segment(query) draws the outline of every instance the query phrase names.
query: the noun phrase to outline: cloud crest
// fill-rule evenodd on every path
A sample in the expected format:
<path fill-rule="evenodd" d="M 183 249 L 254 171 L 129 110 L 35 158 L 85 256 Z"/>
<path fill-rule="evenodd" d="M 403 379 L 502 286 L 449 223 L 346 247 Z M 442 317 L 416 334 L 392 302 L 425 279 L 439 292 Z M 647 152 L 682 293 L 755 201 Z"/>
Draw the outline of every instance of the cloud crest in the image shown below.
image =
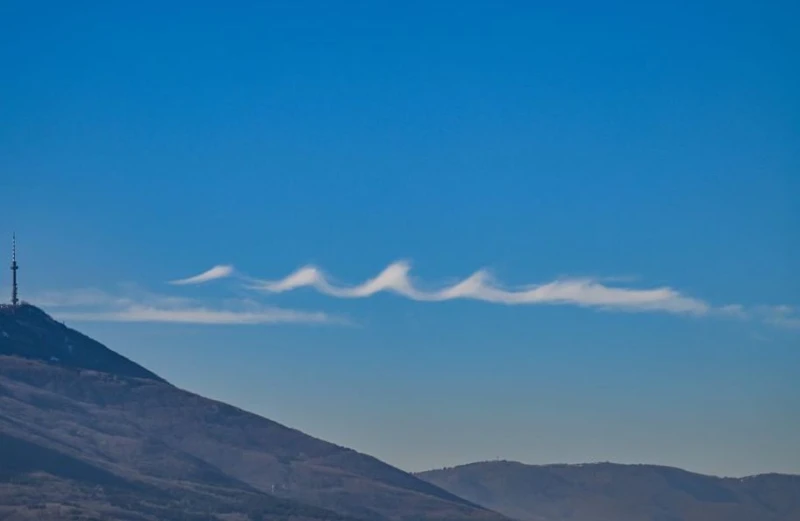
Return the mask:
<path fill-rule="evenodd" d="M 389 265 L 375 277 L 355 286 L 339 286 L 332 284 L 321 270 L 313 266 L 305 266 L 284 278 L 276 281 L 259 280 L 252 283 L 250 287 L 268 293 L 282 293 L 306 287 L 310 287 L 326 295 L 339 298 L 366 298 L 381 292 L 391 292 L 416 301 L 438 302 L 459 299 L 467 299 L 507 305 L 544 304 L 568 304 L 591 307 L 612 308 L 634 311 L 660 311 L 701 315 L 709 312 L 710 306 L 701 300 L 685 296 L 670 287 L 646 289 L 611 287 L 592 279 L 561 279 L 544 284 L 513 289 L 506 289 L 496 282 L 486 270 L 479 270 L 463 280 L 452 285 L 431 291 L 422 290 L 415 286 L 410 275 L 411 266 L 408 262 L 400 261 Z"/>
<path fill-rule="evenodd" d="M 235 271 L 233 266 L 229 265 L 217 265 L 202 273 L 188 278 L 170 281 L 170 284 L 175 285 L 191 285 L 200 284 L 214 280 L 230 277 Z"/>

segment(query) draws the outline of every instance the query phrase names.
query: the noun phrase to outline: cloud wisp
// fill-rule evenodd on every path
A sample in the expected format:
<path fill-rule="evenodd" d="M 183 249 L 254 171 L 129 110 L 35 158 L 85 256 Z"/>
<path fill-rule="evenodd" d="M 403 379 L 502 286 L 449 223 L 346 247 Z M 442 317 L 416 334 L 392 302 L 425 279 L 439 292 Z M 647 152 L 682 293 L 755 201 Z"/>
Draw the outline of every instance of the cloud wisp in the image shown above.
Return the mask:
<path fill-rule="evenodd" d="M 762 319 L 766 323 L 784 328 L 800 330 L 800 314 L 797 309 L 787 305 L 780 305 L 776 306 L 758 306 L 755 311 Z"/>
<path fill-rule="evenodd" d="M 434 290 L 419 289 L 414 283 L 410 275 L 411 266 L 408 262 L 393 262 L 375 277 L 355 286 L 334 285 L 319 268 L 307 265 L 282 279 L 273 281 L 261 280 L 252 281 L 248 287 L 267 293 L 282 293 L 306 287 L 312 288 L 328 296 L 340 298 L 366 298 L 382 292 L 391 292 L 416 301 L 437 302 L 460 299 L 466 299 L 506 305 L 564 304 L 632 311 L 658 311 L 698 315 L 706 314 L 711 308 L 705 301 L 683 295 L 670 287 L 644 289 L 608 286 L 594 279 L 585 278 L 561 279 L 543 284 L 509 289 L 503 287 L 485 270 L 480 270 L 459 282 Z"/>
<path fill-rule="evenodd" d="M 235 271 L 233 266 L 229 265 L 217 265 L 202 273 L 194 276 L 182 279 L 170 281 L 170 284 L 175 285 L 191 285 L 200 284 L 214 280 L 225 278 L 232 276 Z"/>
<path fill-rule="evenodd" d="M 328 314 L 323 312 L 288 309 L 265 305 L 248 299 L 238 299 L 212 303 L 189 298 L 151 293 L 137 288 L 128 287 L 119 295 L 96 289 L 86 289 L 44 293 L 32 299 L 33 303 L 50 308 L 54 317 L 60 320 L 82 322 L 134 322 L 227 325 L 285 324 L 348 324 L 345 318 Z"/>
<path fill-rule="evenodd" d="M 59 312 L 54 315 L 61 320 L 66 320 L 90 322 L 135 322 L 231 325 L 292 323 L 313 324 L 327 324 L 343 321 L 333 319 L 324 313 L 319 312 L 314 313 L 274 308 L 266 308 L 259 310 L 236 310 L 214 309 L 203 307 L 194 307 L 175 309 L 169 309 L 135 305 L 119 310 L 93 311 L 75 311 Z"/>

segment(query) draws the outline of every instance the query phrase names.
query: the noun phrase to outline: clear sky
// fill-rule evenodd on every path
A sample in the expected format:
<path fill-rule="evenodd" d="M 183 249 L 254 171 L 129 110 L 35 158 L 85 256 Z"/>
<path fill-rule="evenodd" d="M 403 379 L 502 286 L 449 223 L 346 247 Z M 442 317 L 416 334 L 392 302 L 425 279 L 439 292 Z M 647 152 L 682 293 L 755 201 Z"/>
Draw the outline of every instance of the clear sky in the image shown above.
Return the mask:
<path fill-rule="evenodd" d="M 184 388 L 225 401 L 413 471 L 499 457 L 533 463 L 605 461 L 662 463 L 712 473 L 800 472 L 800 202 L 800 80 L 797 2 L 561 2 L 533 8 L 535 2 L 240 2 L 236 8 L 213 2 L 6 2 L 0 2 L 0 237 L 19 236 L 21 295 Z M 169 284 L 219 266 L 203 283 Z M 307 264 L 317 267 L 287 281 L 283 278 Z"/>

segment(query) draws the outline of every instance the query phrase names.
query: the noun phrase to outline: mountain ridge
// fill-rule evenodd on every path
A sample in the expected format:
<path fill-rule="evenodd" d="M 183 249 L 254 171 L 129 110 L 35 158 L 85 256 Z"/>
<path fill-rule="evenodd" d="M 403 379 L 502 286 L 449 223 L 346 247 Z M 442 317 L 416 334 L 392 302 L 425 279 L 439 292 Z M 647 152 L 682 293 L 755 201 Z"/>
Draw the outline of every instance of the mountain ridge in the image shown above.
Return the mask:
<path fill-rule="evenodd" d="M 615 521 L 622 518 L 628 521 L 794 521 L 800 518 L 800 475 L 772 473 L 741 477 L 720 477 L 701 474 L 670 466 L 642 464 L 597 463 L 532 465 L 508 460 L 496 460 L 472 463 L 421 472 L 416 475 L 458 495 L 512 518 L 524 521 Z"/>
<path fill-rule="evenodd" d="M 194 519 L 220 519 L 218 513 L 251 520 L 243 505 L 258 504 L 264 518 L 279 519 L 282 512 L 295 512 L 298 519 L 357 519 L 368 521 L 427 519 L 446 521 L 501 521 L 505 518 L 368 455 L 314 437 L 242 409 L 179 389 L 150 371 L 56 321 L 40 309 L 27 304 L 16 309 L 0 310 L 0 437 L 29 451 L 42 450 L 65 462 L 54 476 L 42 461 L 0 482 L 0 506 L 19 497 L 36 498 L 36 486 L 25 488 L 27 481 L 50 483 L 49 502 L 60 506 L 69 501 L 106 516 L 138 519 L 177 519 L 183 497 L 191 498 Z M 82 475 L 106 476 L 113 494 L 95 497 L 91 487 L 75 479 L 70 470 L 81 469 Z M 16 505 L 14 513 L 18 514 L 25 505 Z M 14 455 L 7 452 L 0 455 L 7 460 Z"/>
<path fill-rule="evenodd" d="M 551 468 L 571 467 L 578 468 L 595 466 L 608 465 L 623 467 L 645 467 L 678 470 L 704 476 L 728 480 L 743 480 L 765 476 L 775 476 L 800 477 L 800 474 L 777 472 L 764 472 L 752 474 L 740 475 L 723 475 L 691 470 L 681 467 L 671 465 L 651 463 L 625 463 L 613 461 L 596 461 L 576 463 L 527 463 L 515 460 L 501 459 L 495 459 L 493 460 L 480 460 L 472 462 L 454 465 L 450 465 L 413 472 L 414 475 L 421 475 L 432 472 L 460 469 L 472 466 L 498 464 L 509 464 L 530 467 Z"/>

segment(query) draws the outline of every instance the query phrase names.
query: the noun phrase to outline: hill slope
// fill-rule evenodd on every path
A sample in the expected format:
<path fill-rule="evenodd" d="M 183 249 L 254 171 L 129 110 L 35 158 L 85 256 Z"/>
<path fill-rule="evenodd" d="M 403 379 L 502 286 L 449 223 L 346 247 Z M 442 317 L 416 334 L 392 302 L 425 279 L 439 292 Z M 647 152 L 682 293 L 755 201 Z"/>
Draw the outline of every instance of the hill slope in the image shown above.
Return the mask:
<path fill-rule="evenodd" d="M 56 321 L 40 309 L 27 303 L 16 308 L 6 305 L 0 305 L 0 355 L 10 355 L 57 363 L 63 367 L 90 369 L 118 375 L 151 379 L 164 382 L 161 378 L 150 371 L 113 351 L 96 341 Z"/>
<path fill-rule="evenodd" d="M 14 497 L 35 497 L 41 491 L 63 507 L 64 501 L 103 514 L 98 517 L 121 517 L 123 510 L 130 519 L 169 519 L 164 512 L 176 513 L 176 505 L 188 503 L 198 517 L 227 512 L 235 516 L 254 509 L 277 519 L 280 513 L 290 511 L 300 519 L 335 518 L 329 511 L 360 519 L 423 519 L 500 521 L 502 517 L 369 456 L 315 438 L 240 409 L 183 391 L 90 339 L 52 320 L 42 311 L 28 305 L 21 311 L 0 310 L 0 336 L 3 340 L 0 361 L 0 438 L 4 447 L 18 447 L 0 452 L 0 468 L 13 469 L 0 476 L 0 505 L 6 505 Z"/>
<path fill-rule="evenodd" d="M 421 473 L 417 475 L 453 493 L 516 519 L 527 521 L 794 521 L 800 520 L 800 476 L 770 474 L 740 479 L 711 477 L 673 468 L 648 465 L 622 465 L 606 463 L 581 465 L 553 465 L 535 466 L 512 462 L 499 461 L 479 463 Z"/>

